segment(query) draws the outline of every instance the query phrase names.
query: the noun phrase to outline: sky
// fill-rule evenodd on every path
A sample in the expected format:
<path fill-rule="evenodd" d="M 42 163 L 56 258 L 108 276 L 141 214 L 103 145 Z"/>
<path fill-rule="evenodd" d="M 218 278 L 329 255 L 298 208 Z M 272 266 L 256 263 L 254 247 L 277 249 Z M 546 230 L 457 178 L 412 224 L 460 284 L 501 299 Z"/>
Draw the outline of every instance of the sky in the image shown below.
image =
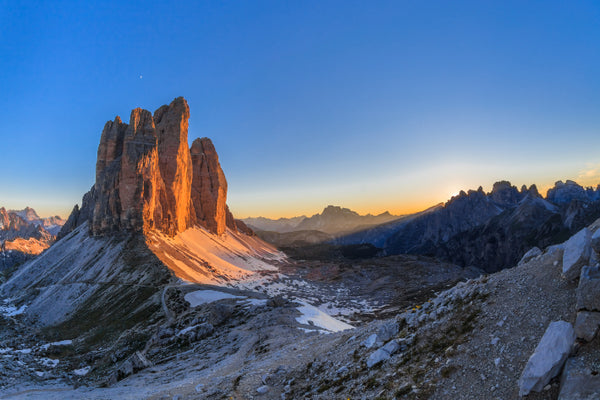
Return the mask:
<path fill-rule="evenodd" d="M 572 179 L 587 186 L 600 184 L 600 3 L 596 1 L 267 1 L 119 2 L 13 1 L 0 0 L 0 106 L 4 123 L 0 133 L 0 206 L 12 208 L 34 207 L 40 215 L 67 215 L 94 183 L 96 152 L 104 123 L 119 114 L 127 123 L 132 108 L 154 109 L 184 95 L 191 109 L 189 139 L 207 136 L 213 140 L 229 184 L 228 202 L 236 217 L 313 215 L 332 203 L 364 213 L 411 213 L 444 201 L 461 190 L 491 187 L 496 180 L 509 180 L 518 187 L 535 183 L 544 191 L 557 180 Z"/>

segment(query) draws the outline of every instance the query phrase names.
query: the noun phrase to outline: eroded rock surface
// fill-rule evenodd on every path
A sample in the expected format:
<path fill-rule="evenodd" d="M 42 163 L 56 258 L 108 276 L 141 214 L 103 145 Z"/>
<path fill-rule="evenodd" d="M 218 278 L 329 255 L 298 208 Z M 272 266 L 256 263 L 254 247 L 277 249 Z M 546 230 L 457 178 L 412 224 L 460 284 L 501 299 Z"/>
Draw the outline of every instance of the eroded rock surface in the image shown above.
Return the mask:
<path fill-rule="evenodd" d="M 194 203 L 197 220 L 210 231 L 221 235 L 226 229 L 226 219 L 228 210 L 226 205 L 227 189 L 227 182 L 224 174 L 221 168 L 215 148 L 210 139 L 206 138 L 202 138 L 194 140 L 191 149 L 191 154 L 193 174 L 191 197 Z"/>
<path fill-rule="evenodd" d="M 591 253 L 591 233 L 588 228 L 584 228 L 576 234 L 571 237 L 564 245 L 563 263 L 562 272 L 565 279 L 571 280 L 579 277 L 582 268 L 589 260 Z"/>
<path fill-rule="evenodd" d="M 95 185 L 84 197 L 83 206 L 75 211 L 59 236 L 63 237 L 85 221 L 89 221 L 92 234 L 101 235 L 125 230 L 136 232 L 156 229 L 170 236 L 174 236 L 192 226 L 199 225 L 216 234 L 223 234 L 227 227 L 235 231 L 251 232 L 244 226 L 240 226 L 226 206 L 227 183 L 212 142 L 207 138 L 197 139 L 189 150 L 188 145 L 188 123 L 190 112 L 186 100 L 180 97 L 156 110 L 154 114 L 138 107 L 131 112 L 129 124 L 123 123 L 119 117 L 105 124 L 98 150 Z"/>
<path fill-rule="evenodd" d="M 574 329 L 570 323 L 563 321 L 555 321 L 549 325 L 540 342 L 528 362 L 521 376 L 519 383 L 519 395 L 524 396 L 528 394 L 532 391 L 541 391 L 548 382 L 559 373 L 570 352 L 575 339 Z"/>

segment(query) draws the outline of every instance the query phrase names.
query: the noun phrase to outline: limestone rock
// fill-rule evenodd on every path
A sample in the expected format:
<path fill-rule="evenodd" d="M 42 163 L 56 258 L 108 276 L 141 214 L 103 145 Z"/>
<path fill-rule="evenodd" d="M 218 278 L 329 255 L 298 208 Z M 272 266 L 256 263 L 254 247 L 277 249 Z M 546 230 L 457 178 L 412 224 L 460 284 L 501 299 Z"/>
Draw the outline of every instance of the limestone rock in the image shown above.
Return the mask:
<path fill-rule="evenodd" d="M 591 245 L 593 249 L 596 253 L 600 253 L 600 229 L 597 229 L 594 233 L 591 238 Z"/>
<path fill-rule="evenodd" d="M 490 198 L 496 203 L 502 205 L 510 205 L 518 203 L 521 197 L 517 188 L 507 181 L 500 181 L 494 183 L 492 191 L 490 194 Z"/>
<path fill-rule="evenodd" d="M 115 372 L 114 376 L 111 380 L 114 382 L 121 380 L 130 375 L 138 371 L 149 367 L 153 365 L 141 352 L 137 351 L 125 361 L 121 365 Z"/>
<path fill-rule="evenodd" d="M 156 110 L 154 114 L 158 144 L 158 164 L 165 188 L 165 195 L 162 220 L 155 223 L 163 230 L 169 234 L 181 232 L 191 226 L 195 220 L 191 196 L 192 178 L 192 163 L 188 143 L 188 122 L 190 114 L 188 105 L 183 97 L 175 98 L 169 106 L 163 106 Z"/>
<path fill-rule="evenodd" d="M 596 400 L 600 399 L 600 375 L 592 373 L 590 369 L 585 367 L 583 360 L 575 358 L 570 358 L 566 363 L 564 370 L 561 376 L 561 387 L 558 400 Z"/>
<path fill-rule="evenodd" d="M 574 329 L 576 337 L 584 340 L 588 342 L 592 341 L 596 335 L 600 326 L 600 313 L 596 312 L 581 311 L 577 315 Z"/>
<path fill-rule="evenodd" d="M 59 240 L 71 232 L 79 225 L 78 222 L 80 211 L 79 206 L 76 204 L 70 214 L 66 222 L 58 233 L 57 238 Z"/>
<path fill-rule="evenodd" d="M 577 310 L 600 311 L 600 267 L 596 266 L 586 266 L 582 268 L 579 283 L 577 290 Z"/>
<path fill-rule="evenodd" d="M 232 231 L 253 234 L 244 224 L 235 220 L 226 205 L 227 183 L 212 142 L 206 138 L 196 140 L 189 150 L 188 145 L 188 121 L 190 114 L 187 102 L 180 96 L 167 105 L 161 107 L 153 114 L 138 107 L 131 112 L 129 124 L 123 123 L 119 117 L 106 123 L 101 136 L 96 167 L 96 183 L 84 197 L 81 208 L 74 209 L 69 221 L 61 232 L 62 237 L 87 220 L 93 235 L 103 235 L 124 230 L 129 231 L 138 231 L 158 230 L 168 235 L 173 236 L 196 224 L 204 227 L 213 233 L 223 234 L 228 226 Z"/>
<path fill-rule="evenodd" d="M 367 348 L 370 348 L 374 346 L 378 340 L 377 334 L 371 334 L 370 336 L 361 343 L 361 345 Z"/>
<path fill-rule="evenodd" d="M 236 230 L 249 236 L 254 236 L 255 232 L 242 221 L 243 220 L 234 219 L 235 229 Z M 229 227 L 229 222 L 227 224 Z M 231 214 L 230 211 L 229 214 Z"/>
<path fill-rule="evenodd" d="M 542 254 L 542 251 L 537 247 L 533 247 L 523 255 L 523 256 L 517 265 L 521 265 L 526 263 L 536 257 Z"/>
<path fill-rule="evenodd" d="M 559 181 L 556 182 L 554 187 L 548 190 L 546 199 L 554 204 L 568 204 L 574 200 L 577 200 L 583 202 L 587 202 L 591 201 L 590 195 L 586 193 L 585 189 L 573 181 L 567 179 L 566 183 Z"/>
<path fill-rule="evenodd" d="M 397 352 L 401 349 L 401 342 L 398 340 L 391 340 L 382 347 L 382 349 L 389 353 L 391 355 L 395 354 Z"/>
<path fill-rule="evenodd" d="M 399 330 L 399 326 L 398 322 L 394 321 L 383 323 L 380 328 L 377 335 L 379 339 L 383 342 L 387 342 L 398 334 Z"/>
<path fill-rule="evenodd" d="M 563 321 L 555 321 L 550 324 L 539 343 L 534 352 L 529 359 L 526 365 L 519 381 L 519 395 L 524 396 L 528 394 L 532 391 L 541 391 L 548 382 L 559 373 L 570 352 L 575 339 L 574 330 L 570 323 Z"/>
<path fill-rule="evenodd" d="M 228 210 L 226 206 L 227 186 L 227 181 L 219 163 L 218 156 L 210 139 L 207 138 L 195 139 L 190 150 L 191 154 L 193 173 L 193 177 L 191 194 L 193 202 L 196 206 L 196 216 L 198 221 L 210 231 L 217 234 L 224 234 L 227 224 L 227 214 Z"/>
<path fill-rule="evenodd" d="M 390 353 L 384 349 L 380 348 L 371 354 L 367 360 L 367 367 L 370 368 L 390 358 Z"/>
<path fill-rule="evenodd" d="M 588 228 L 584 228 L 576 234 L 571 237 L 564 245 L 562 272 L 564 278 L 570 280 L 580 277 L 581 267 L 588 262 L 591 254 L 591 234 Z"/>

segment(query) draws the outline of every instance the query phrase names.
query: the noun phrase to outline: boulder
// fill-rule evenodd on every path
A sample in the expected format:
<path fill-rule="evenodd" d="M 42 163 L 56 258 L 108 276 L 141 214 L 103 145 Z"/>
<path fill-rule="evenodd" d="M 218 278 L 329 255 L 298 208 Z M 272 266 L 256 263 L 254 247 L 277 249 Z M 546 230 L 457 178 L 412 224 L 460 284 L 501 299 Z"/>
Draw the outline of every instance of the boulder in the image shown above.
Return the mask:
<path fill-rule="evenodd" d="M 378 340 L 378 338 L 377 334 L 373 334 L 371 335 L 361 343 L 361 345 L 367 348 L 370 348 L 374 346 Z"/>
<path fill-rule="evenodd" d="M 265 394 L 269 391 L 270 387 L 268 385 L 265 385 L 258 387 L 256 390 L 258 394 Z"/>
<path fill-rule="evenodd" d="M 577 290 L 577 310 L 600 311 L 600 267 L 596 266 L 586 266 L 582 268 L 579 282 Z"/>
<path fill-rule="evenodd" d="M 390 358 L 390 353 L 381 347 L 370 355 L 367 361 L 367 367 L 370 368 Z"/>
<path fill-rule="evenodd" d="M 137 351 L 123 362 L 119 368 L 115 372 L 111 378 L 109 378 L 109 382 L 115 383 L 117 381 L 121 380 L 130 375 L 138 371 L 149 367 L 153 365 L 141 352 Z"/>
<path fill-rule="evenodd" d="M 391 355 L 395 354 L 397 352 L 401 349 L 401 342 L 397 340 L 391 340 L 382 347 L 382 349 L 389 353 Z"/>
<path fill-rule="evenodd" d="M 597 229 L 593 234 L 591 237 L 591 244 L 592 248 L 596 253 L 600 253 L 600 229 Z"/>
<path fill-rule="evenodd" d="M 529 359 L 524 369 L 519 381 L 519 395 L 524 396 L 528 394 L 532 391 L 541 391 L 548 382 L 554 377 L 558 375 L 562 367 L 570 352 L 575 339 L 574 329 L 570 323 L 563 321 L 557 321 L 550 323 L 547 329 L 534 352 Z"/>
<path fill-rule="evenodd" d="M 561 376 L 561 386 L 558 400 L 596 400 L 600 399 L 600 375 L 596 374 L 594 375 L 590 369 L 586 367 L 583 359 L 571 358 L 566 361 L 565 367 Z"/>
<path fill-rule="evenodd" d="M 569 240 L 564 243 L 564 248 L 562 268 L 562 274 L 565 279 L 572 280 L 580 276 L 581 269 L 589 260 L 591 253 L 591 233 L 588 228 L 584 228 L 576 234 L 572 236 Z"/>
<path fill-rule="evenodd" d="M 398 322 L 394 321 L 390 321 L 381 325 L 377 334 L 378 338 L 383 342 L 387 342 L 398 334 L 399 330 L 399 326 Z"/>
<path fill-rule="evenodd" d="M 576 337 L 579 339 L 582 339 L 588 342 L 592 341 L 596 335 L 600 326 L 600 313 L 596 312 L 580 311 L 577 316 L 574 329 Z"/>
<path fill-rule="evenodd" d="M 185 328 L 178 332 L 177 336 L 185 339 L 191 342 L 197 341 L 205 338 L 213 334 L 214 330 L 214 326 L 209 323 L 202 323 Z"/>
<path fill-rule="evenodd" d="M 526 252 L 521 259 L 518 264 L 519 265 L 525 264 L 526 263 L 536 257 L 542 254 L 542 251 L 537 247 L 533 247 L 533 248 Z"/>

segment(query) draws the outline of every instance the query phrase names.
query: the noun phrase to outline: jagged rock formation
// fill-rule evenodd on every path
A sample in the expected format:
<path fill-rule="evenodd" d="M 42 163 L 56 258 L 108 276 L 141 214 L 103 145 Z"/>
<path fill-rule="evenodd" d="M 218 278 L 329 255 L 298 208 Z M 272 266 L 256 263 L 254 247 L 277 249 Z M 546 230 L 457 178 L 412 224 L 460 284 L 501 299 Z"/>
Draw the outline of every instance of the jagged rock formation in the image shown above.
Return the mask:
<path fill-rule="evenodd" d="M 588 202 L 600 200 L 600 184 L 596 189 L 590 188 L 584 188 L 572 180 L 568 180 L 564 183 L 561 181 L 557 181 L 554 187 L 548 190 L 547 195 L 547 200 L 555 204 L 568 204 L 575 200 L 583 202 Z"/>
<path fill-rule="evenodd" d="M 65 235 L 84 222 L 89 221 L 92 234 L 99 235 L 122 231 L 136 232 L 154 230 L 173 236 L 195 225 L 199 225 L 216 234 L 223 234 L 227 227 L 234 231 L 252 232 L 244 225 L 238 224 L 226 207 L 227 183 L 212 142 L 207 138 L 197 139 L 189 150 L 188 146 L 188 130 L 189 108 L 184 98 L 178 97 L 169 105 L 162 106 L 153 113 L 136 107 L 131 113 L 129 124 L 123 123 L 119 117 L 107 122 L 103 130 L 99 146 L 96 170 L 96 183 L 84 197 L 81 208 L 75 208 L 60 237 Z"/>
<path fill-rule="evenodd" d="M 209 138 L 195 139 L 191 147 L 192 168 L 193 176 L 191 194 L 193 203 L 197 206 L 195 207 L 197 221 L 211 231 L 221 235 L 226 230 L 226 215 L 229 211 L 226 205 L 227 189 L 227 181 L 219 163 L 218 156 L 212 143 Z"/>
<path fill-rule="evenodd" d="M 534 246 L 543 247 L 563 241 L 600 216 L 600 189 L 583 188 L 572 181 L 565 183 L 559 181 L 548 192 L 546 200 L 540 195 L 535 184 L 529 187 L 523 186 L 520 191 L 505 180 L 494 184 L 491 192 L 486 194 L 481 187 L 476 191 L 461 192 L 446 203 L 418 214 L 337 239 L 337 244 L 370 243 L 382 249 L 384 254 L 420 254 L 438 257 L 463 266 L 475 266 L 491 272 L 516 264 L 525 253 Z"/>
<path fill-rule="evenodd" d="M 65 222 L 64 220 L 57 216 L 46 218 L 39 217 L 33 208 L 27 207 L 22 210 L 11 210 L 7 211 L 4 207 L 0 207 L 0 271 L 5 270 L 34 256 L 40 253 L 49 247 L 55 240 L 55 235 Z"/>

